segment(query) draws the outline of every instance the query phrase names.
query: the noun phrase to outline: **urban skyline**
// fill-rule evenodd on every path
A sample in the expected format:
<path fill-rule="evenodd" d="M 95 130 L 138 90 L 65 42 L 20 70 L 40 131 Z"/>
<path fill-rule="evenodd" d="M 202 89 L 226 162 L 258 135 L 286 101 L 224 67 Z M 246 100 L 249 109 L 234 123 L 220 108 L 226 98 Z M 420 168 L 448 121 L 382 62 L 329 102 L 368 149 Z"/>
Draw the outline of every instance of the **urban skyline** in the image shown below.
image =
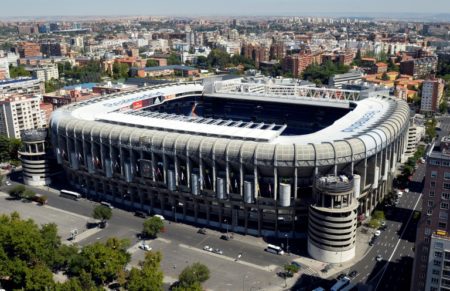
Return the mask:
<path fill-rule="evenodd" d="M 407 1 L 403 0 L 394 2 L 386 0 L 374 1 L 363 1 L 345 0 L 337 2 L 330 0 L 307 1 L 283 0 L 278 1 L 266 0 L 259 1 L 251 0 L 242 1 L 232 0 L 226 2 L 198 0 L 196 6 L 180 0 L 149 4 L 148 2 L 141 0 L 134 1 L 132 5 L 123 6 L 118 0 L 92 2 L 84 0 L 76 1 L 57 1 L 43 0 L 38 2 L 27 0 L 19 0 L 2 7 L 0 14 L 0 18 L 24 17 L 61 16 L 69 15 L 78 16 L 89 16 L 150 15 L 195 16 L 211 16 L 215 15 L 228 16 L 265 16 L 269 15 L 284 16 L 340 16 L 363 17 L 381 17 L 394 18 L 399 16 L 416 15 L 449 16 L 443 11 L 450 11 L 450 2 L 443 0 L 435 0 L 433 5 L 417 0 Z M 22 9 L 25 5 L 28 9 L 24 13 Z"/>

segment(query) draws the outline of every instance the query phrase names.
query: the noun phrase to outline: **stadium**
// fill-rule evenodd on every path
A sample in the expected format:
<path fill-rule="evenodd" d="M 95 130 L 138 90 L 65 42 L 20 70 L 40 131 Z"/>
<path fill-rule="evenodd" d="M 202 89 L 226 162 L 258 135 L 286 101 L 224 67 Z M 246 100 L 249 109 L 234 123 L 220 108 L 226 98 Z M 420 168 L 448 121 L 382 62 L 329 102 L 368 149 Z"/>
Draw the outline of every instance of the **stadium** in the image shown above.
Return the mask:
<path fill-rule="evenodd" d="M 341 262 L 351 259 L 355 253 L 357 221 L 368 215 L 389 190 L 397 162 L 401 161 L 405 149 L 409 120 L 409 108 L 405 102 L 392 97 L 375 95 L 362 99 L 359 91 L 340 90 L 243 82 L 241 78 L 226 81 L 178 83 L 144 87 L 132 92 L 116 93 L 69 105 L 54 112 L 51 119 L 50 132 L 58 163 L 63 166 L 70 182 L 90 199 L 107 201 L 123 208 L 161 214 L 179 221 L 198 224 L 256 236 L 297 237 L 308 236 L 308 252 L 312 257 L 325 262 Z"/>

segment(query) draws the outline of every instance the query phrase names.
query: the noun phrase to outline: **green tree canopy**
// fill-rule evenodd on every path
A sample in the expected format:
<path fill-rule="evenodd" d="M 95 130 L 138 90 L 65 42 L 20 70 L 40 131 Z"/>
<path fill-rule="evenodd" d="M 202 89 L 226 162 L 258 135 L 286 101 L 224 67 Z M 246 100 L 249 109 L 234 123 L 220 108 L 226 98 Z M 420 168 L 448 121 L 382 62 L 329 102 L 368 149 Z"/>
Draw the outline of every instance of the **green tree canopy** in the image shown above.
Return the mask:
<path fill-rule="evenodd" d="M 167 64 L 170 65 L 179 65 L 181 64 L 181 60 L 179 56 L 177 54 L 173 53 L 167 58 Z"/>
<path fill-rule="evenodd" d="M 328 61 L 320 65 L 314 64 L 309 66 L 304 70 L 303 74 L 303 78 L 309 81 L 318 83 L 323 84 L 328 84 L 329 78 L 336 74 L 341 74 L 349 72 L 349 67 L 345 65 L 338 64 Z"/>
<path fill-rule="evenodd" d="M 159 62 L 156 60 L 152 59 L 148 59 L 146 62 L 146 67 L 152 67 L 159 66 Z"/>
<path fill-rule="evenodd" d="M 112 211 L 109 207 L 102 205 L 98 205 L 93 209 L 93 213 L 92 215 L 94 219 L 99 219 L 103 222 L 107 221 L 105 220 L 110 220 L 112 216 Z"/>
<path fill-rule="evenodd" d="M 208 64 L 212 67 L 223 68 L 227 67 L 230 63 L 231 62 L 230 55 L 226 52 L 224 50 L 218 49 L 213 49 L 209 54 L 207 58 Z"/>
<path fill-rule="evenodd" d="M 130 272 L 127 285 L 127 289 L 131 291 L 144 291 L 163 290 L 163 274 L 160 268 L 160 264 L 162 260 L 162 256 L 160 252 L 150 252 L 152 251 L 146 253 L 145 260 L 139 263 L 140 269 L 136 268 L 132 268 Z"/>
<path fill-rule="evenodd" d="M 23 185 L 17 185 L 10 189 L 9 191 L 9 195 L 14 198 L 18 199 L 22 197 L 22 193 L 26 190 L 26 187 Z"/>
<path fill-rule="evenodd" d="M 153 216 L 153 217 L 146 219 L 144 223 L 143 224 L 143 229 L 142 234 L 146 237 L 156 237 L 157 235 L 161 230 L 164 226 L 164 224 L 162 220 L 158 217 L 157 216 Z"/>
<path fill-rule="evenodd" d="M 10 77 L 12 78 L 23 77 L 30 77 L 31 75 L 31 73 L 25 69 L 25 66 L 21 65 L 15 67 L 11 65 L 10 65 L 9 69 L 10 73 Z"/>
<path fill-rule="evenodd" d="M 200 284 L 208 280 L 210 276 L 210 272 L 207 266 L 198 262 L 197 262 L 187 267 L 180 273 L 179 277 L 179 281 L 180 287 L 187 288 Z"/>
<path fill-rule="evenodd" d="M 129 69 L 128 65 L 126 64 L 119 63 L 115 63 L 113 64 L 112 73 L 112 77 L 115 79 L 127 78 L 128 77 Z"/>

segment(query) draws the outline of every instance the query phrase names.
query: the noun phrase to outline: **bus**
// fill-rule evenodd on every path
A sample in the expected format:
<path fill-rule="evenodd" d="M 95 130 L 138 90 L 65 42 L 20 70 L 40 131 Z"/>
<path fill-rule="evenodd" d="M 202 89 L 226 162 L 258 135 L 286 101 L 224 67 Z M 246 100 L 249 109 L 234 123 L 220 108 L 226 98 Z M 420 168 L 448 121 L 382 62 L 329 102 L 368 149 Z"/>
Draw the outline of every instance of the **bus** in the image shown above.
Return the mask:
<path fill-rule="evenodd" d="M 332 286 L 330 290 L 333 291 L 340 291 L 342 290 L 349 285 L 350 285 L 350 279 L 348 277 L 344 277 L 338 281 Z"/>
<path fill-rule="evenodd" d="M 285 252 L 281 249 L 282 248 L 274 245 L 269 244 L 265 250 L 265 251 L 273 253 L 280 255 L 283 255 L 284 253 Z"/>
<path fill-rule="evenodd" d="M 80 194 L 76 192 L 65 190 L 61 190 L 60 192 L 60 196 L 66 198 L 74 200 L 77 200 L 81 198 L 81 194 Z"/>

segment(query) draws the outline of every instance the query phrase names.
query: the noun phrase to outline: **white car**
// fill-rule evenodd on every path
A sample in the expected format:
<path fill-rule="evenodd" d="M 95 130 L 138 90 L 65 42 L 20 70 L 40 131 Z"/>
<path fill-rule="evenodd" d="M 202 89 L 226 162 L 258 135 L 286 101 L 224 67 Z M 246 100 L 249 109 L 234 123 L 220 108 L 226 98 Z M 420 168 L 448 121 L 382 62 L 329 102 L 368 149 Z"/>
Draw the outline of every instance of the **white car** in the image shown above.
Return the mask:
<path fill-rule="evenodd" d="M 397 194 L 398 197 L 402 197 L 403 193 L 402 191 L 398 191 Z M 405 191 L 406 193 L 406 188 Z"/>
<path fill-rule="evenodd" d="M 164 221 L 166 219 L 161 215 L 157 214 L 153 216 L 156 217 L 157 217 Z"/>
<path fill-rule="evenodd" d="M 409 188 L 405 188 L 404 191 L 405 193 L 409 193 Z"/>
<path fill-rule="evenodd" d="M 206 251 L 212 252 L 213 250 L 213 248 L 207 245 L 206 246 L 205 245 L 203 249 Z"/>
<path fill-rule="evenodd" d="M 150 251 L 153 249 L 147 244 L 141 244 L 140 243 L 139 248 L 145 251 Z"/>
<path fill-rule="evenodd" d="M 376 230 L 374 234 L 376 236 L 380 236 L 381 232 L 380 230 Z"/>
<path fill-rule="evenodd" d="M 382 256 L 381 255 L 377 255 L 376 257 L 376 261 L 378 262 L 382 261 Z"/>
<path fill-rule="evenodd" d="M 8 187 L 9 185 L 10 187 L 11 183 L 10 181 L 6 181 L 5 183 Z"/>

